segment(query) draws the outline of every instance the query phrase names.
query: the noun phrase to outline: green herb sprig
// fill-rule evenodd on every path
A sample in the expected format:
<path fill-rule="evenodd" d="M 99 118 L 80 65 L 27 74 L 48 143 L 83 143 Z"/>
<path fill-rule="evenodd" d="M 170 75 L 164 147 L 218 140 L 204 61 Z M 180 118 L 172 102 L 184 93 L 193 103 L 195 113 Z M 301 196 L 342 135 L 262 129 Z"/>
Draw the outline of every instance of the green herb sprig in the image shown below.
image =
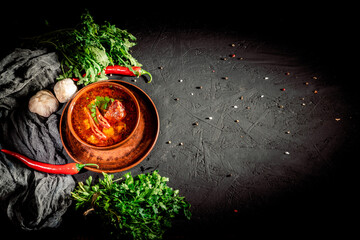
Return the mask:
<path fill-rule="evenodd" d="M 115 100 L 112 98 L 107 97 L 109 96 L 96 96 L 94 102 L 89 104 L 87 107 L 88 107 L 91 113 L 91 115 L 94 119 L 97 124 L 98 122 L 96 115 L 96 107 L 98 107 L 98 109 L 107 110 L 108 107 L 110 102 L 112 103 Z"/>
<path fill-rule="evenodd" d="M 87 10 L 81 17 L 81 21 L 79 25 L 74 28 L 65 29 L 61 29 L 32 38 L 40 45 L 54 46 L 58 53 L 61 61 L 62 74 L 59 76 L 58 80 L 66 78 L 79 78 L 78 85 L 82 84 L 86 85 L 93 82 L 107 79 L 104 69 L 108 66 L 116 64 L 127 67 L 132 71 L 131 66 L 143 66 L 130 54 L 129 49 L 136 44 L 136 38 L 130 33 L 125 30 L 122 30 L 106 21 L 103 25 L 96 24 Z"/>
<path fill-rule="evenodd" d="M 73 197 L 76 201 L 76 209 L 87 209 L 87 212 L 92 211 L 103 218 L 103 222 L 111 227 L 113 237 L 117 238 L 123 237 L 135 239 L 161 239 L 166 229 L 171 228 L 171 219 L 178 215 L 182 215 L 189 219 L 191 218 L 190 205 L 183 197 L 179 196 L 179 191 L 171 188 L 167 186 L 168 178 L 160 176 L 156 170 L 152 173 L 146 174 L 140 174 L 133 178 L 130 172 L 125 174 L 119 183 L 112 178 L 115 176 L 103 173 L 104 178 L 97 184 L 92 185 L 92 180 L 91 176 L 87 179 L 85 183 L 79 182 L 77 187 L 72 194 Z"/>

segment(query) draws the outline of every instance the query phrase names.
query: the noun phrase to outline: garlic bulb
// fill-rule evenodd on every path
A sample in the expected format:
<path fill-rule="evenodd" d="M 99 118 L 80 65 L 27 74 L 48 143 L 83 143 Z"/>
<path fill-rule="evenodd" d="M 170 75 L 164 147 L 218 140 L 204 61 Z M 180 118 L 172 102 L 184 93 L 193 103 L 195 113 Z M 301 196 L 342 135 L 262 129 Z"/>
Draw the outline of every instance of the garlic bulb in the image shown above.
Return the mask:
<path fill-rule="evenodd" d="M 57 82 L 54 87 L 54 92 L 56 96 L 60 103 L 64 103 L 70 100 L 77 90 L 77 87 L 72 79 L 68 78 Z"/>
<path fill-rule="evenodd" d="M 52 113 L 56 111 L 59 105 L 59 103 L 55 96 L 49 91 L 47 90 L 42 90 L 38 92 L 35 95 L 30 98 L 28 106 L 30 111 L 44 117 L 49 117 Z"/>

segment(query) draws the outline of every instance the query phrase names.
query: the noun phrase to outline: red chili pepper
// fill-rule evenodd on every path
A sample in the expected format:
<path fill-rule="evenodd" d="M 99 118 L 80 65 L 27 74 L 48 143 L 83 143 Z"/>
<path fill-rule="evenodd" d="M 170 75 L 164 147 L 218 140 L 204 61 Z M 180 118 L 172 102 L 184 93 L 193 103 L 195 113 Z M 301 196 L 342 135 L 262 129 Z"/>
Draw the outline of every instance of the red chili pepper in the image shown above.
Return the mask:
<path fill-rule="evenodd" d="M 136 66 L 133 66 L 132 68 L 136 73 L 136 74 L 128 68 L 124 66 L 114 65 L 112 66 L 107 66 L 105 69 L 105 74 L 115 74 L 131 76 L 140 76 L 145 74 L 149 75 L 150 79 L 148 82 L 149 84 L 152 80 L 152 76 L 151 74 L 140 67 Z M 77 81 L 80 79 L 76 78 L 72 78 L 73 81 Z M 83 78 L 85 75 L 87 74 L 83 74 Z"/>
<path fill-rule="evenodd" d="M 10 151 L 5 149 L 1 149 L 1 151 L 20 160 L 21 161 L 29 167 L 36 170 L 43 172 L 55 174 L 64 174 L 73 175 L 78 173 L 83 167 L 88 166 L 95 166 L 98 168 L 100 167 L 96 164 L 90 163 L 86 164 L 70 163 L 62 165 L 56 165 L 39 162 L 35 161 L 24 156 L 18 153 Z"/>
<path fill-rule="evenodd" d="M 148 82 L 149 84 L 152 80 L 152 75 L 148 72 L 143 69 L 140 68 L 142 67 L 134 66 L 132 68 L 133 71 L 132 71 L 128 68 L 124 66 L 115 65 L 113 66 L 107 66 L 105 69 L 105 74 L 117 74 L 131 76 L 140 76 L 145 74 L 149 75 L 150 79 Z M 132 72 L 135 71 L 136 73 Z"/>

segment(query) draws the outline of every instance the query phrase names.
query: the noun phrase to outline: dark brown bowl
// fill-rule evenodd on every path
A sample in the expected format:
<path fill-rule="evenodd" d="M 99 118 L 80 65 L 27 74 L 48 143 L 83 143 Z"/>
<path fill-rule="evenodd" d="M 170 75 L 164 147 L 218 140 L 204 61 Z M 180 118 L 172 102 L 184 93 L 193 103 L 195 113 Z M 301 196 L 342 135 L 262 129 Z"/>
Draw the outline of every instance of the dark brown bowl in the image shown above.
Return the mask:
<path fill-rule="evenodd" d="M 136 98 L 132 92 L 127 88 L 120 84 L 108 81 L 100 81 L 102 82 L 97 82 L 89 85 L 83 88 L 79 91 L 77 93 L 73 98 L 69 104 L 67 115 L 67 124 L 69 128 L 70 132 L 76 139 L 78 141 L 82 144 L 90 148 L 101 150 L 108 150 L 120 147 L 122 145 L 130 139 L 133 135 L 135 131 L 139 124 L 140 118 L 140 109 L 139 104 Z M 78 104 L 79 100 L 82 96 L 90 91 L 92 91 L 97 88 L 104 86 L 110 86 L 111 85 L 113 89 L 116 88 L 129 97 L 130 101 L 134 102 L 136 115 L 135 119 L 135 123 L 130 130 L 129 134 L 118 142 L 112 145 L 106 146 L 99 146 L 93 145 L 83 140 L 76 132 L 73 127 L 72 118 L 74 114 L 74 108 L 76 104 Z"/>

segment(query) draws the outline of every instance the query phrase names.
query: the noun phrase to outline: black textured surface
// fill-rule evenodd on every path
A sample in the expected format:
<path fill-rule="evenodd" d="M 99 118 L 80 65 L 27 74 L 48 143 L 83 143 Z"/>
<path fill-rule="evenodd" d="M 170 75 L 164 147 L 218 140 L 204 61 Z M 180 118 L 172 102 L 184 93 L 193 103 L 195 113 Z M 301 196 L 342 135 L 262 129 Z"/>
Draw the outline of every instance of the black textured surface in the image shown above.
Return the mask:
<path fill-rule="evenodd" d="M 318 7 L 296 4 L 289 6 L 236 6 L 232 3 L 202 6 L 177 4 L 173 6 L 151 3 L 150 12 L 143 6 L 137 6 L 129 12 L 132 6 L 126 6 L 126 11 L 116 4 L 113 8 L 93 6 L 88 7 L 97 22 L 107 20 L 121 28 L 127 29 L 138 38 L 138 45 L 134 47 L 133 54 L 153 76 L 153 83 L 147 84 L 140 77 L 135 84 L 149 94 L 159 111 L 161 126 L 158 142 L 146 160 L 132 170 L 133 175 L 158 169 L 160 174 L 170 178 L 169 184 L 180 191 L 192 204 L 193 218 L 190 222 L 177 221 L 166 239 L 187 239 L 200 236 L 239 239 L 246 236 L 293 236 L 315 234 L 321 236 L 339 234 L 343 236 L 353 229 L 352 219 L 355 215 L 355 171 L 358 127 L 359 109 L 356 103 L 356 90 L 350 57 L 354 46 L 352 40 L 352 12 L 339 6 L 327 6 L 327 12 Z M 23 9 L 23 18 L 14 19 L 13 26 L 26 26 L 20 35 L 47 29 L 39 27 L 45 19 L 54 26 L 76 23 L 82 8 L 73 8 L 67 11 L 64 6 L 43 12 L 38 9 L 34 10 L 37 15 L 24 23 L 25 18 L 33 15 Z M 32 234 L 36 236 L 48 236 L 54 234 L 60 238 L 70 237 L 94 239 L 101 232 L 92 221 L 84 222 L 82 216 L 70 209 L 66 215 L 63 225 L 58 229 Z M 84 180 L 89 175 L 100 176 L 89 172 L 74 177 L 78 180 Z M 134 83 L 130 77 L 117 77 Z M 60 14 L 59 9 L 67 13 Z"/>

